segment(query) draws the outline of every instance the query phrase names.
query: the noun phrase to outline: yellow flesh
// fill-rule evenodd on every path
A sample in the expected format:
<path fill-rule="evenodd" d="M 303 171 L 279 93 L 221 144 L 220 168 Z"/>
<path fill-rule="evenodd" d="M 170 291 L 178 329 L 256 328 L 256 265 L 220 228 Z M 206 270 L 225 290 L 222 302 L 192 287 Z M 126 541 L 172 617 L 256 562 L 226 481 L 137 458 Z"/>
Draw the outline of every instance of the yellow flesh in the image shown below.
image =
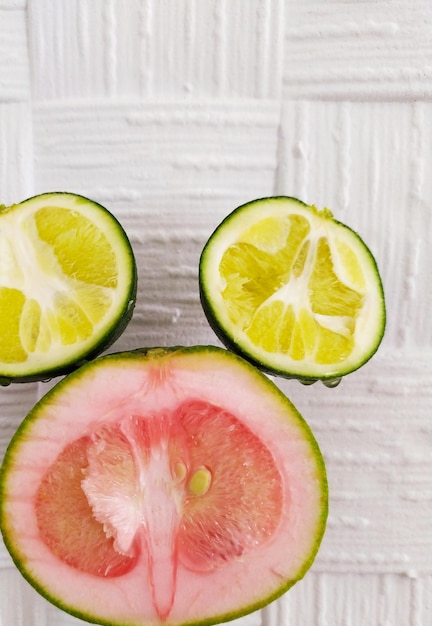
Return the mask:
<path fill-rule="evenodd" d="M 355 250 L 332 229 L 332 221 L 326 213 L 321 216 L 317 211 L 311 219 L 295 213 L 281 217 L 267 217 L 258 221 L 242 232 L 223 254 L 219 268 L 223 284 L 222 296 L 231 322 L 259 349 L 268 353 L 284 353 L 296 362 L 303 361 L 324 365 L 342 363 L 354 350 L 356 324 L 363 307 L 366 280 Z"/>
<path fill-rule="evenodd" d="M 106 235 L 87 217 L 72 209 L 46 206 L 27 213 L 21 219 L 19 209 L 2 218 L 2 251 L 0 281 L 0 361 L 7 364 L 24 363 L 32 356 L 40 355 L 89 340 L 112 306 L 118 275 L 116 254 Z"/>

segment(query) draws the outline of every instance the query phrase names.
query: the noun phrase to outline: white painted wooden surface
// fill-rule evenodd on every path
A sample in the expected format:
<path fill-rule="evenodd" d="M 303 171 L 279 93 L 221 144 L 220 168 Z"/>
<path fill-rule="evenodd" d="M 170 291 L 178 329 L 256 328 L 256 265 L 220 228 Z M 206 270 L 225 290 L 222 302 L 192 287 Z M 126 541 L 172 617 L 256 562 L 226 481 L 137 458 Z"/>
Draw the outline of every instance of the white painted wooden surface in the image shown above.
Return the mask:
<path fill-rule="evenodd" d="M 332 391 L 318 385 L 306 388 L 292 381 L 278 383 L 311 424 L 327 460 L 331 494 L 329 526 L 319 555 L 309 574 L 278 602 L 237 622 L 239 626 L 432 626 L 432 294 L 432 4 L 426 1 L 406 0 L 0 0 L 0 202 L 8 204 L 44 191 L 65 190 L 85 194 L 105 204 L 120 219 L 131 238 L 139 265 L 139 296 L 135 318 L 115 348 L 122 349 L 146 345 L 217 343 L 200 309 L 197 285 L 197 264 L 202 245 L 219 221 L 240 203 L 265 195 L 288 194 L 332 209 L 337 217 L 359 231 L 375 253 L 383 276 L 388 306 L 388 328 L 382 347 L 372 361 Z M 0 626 L 64 626 L 81 623 L 47 604 L 23 581 L 2 546 L 0 550 Z M 0 455 L 20 421 L 47 386 L 34 384 L 0 389 Z"/>

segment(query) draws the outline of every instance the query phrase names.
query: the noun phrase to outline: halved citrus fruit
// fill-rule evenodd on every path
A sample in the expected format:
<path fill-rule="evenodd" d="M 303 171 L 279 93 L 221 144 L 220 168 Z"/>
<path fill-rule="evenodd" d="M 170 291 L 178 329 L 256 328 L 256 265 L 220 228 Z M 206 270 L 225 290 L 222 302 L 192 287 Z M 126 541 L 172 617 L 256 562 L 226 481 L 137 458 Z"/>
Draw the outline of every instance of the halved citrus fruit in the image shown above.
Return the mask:
<path fill-rule="evenodd" d="M 357 233 L 334 219 L 328 208 L 321 211 L 289 196 L 260 199 L 240 206 L 221 223 L 210 237 L 201 255 L 199 281 L 202 305 L 211 326 L 224 344 L 267 372 L 308 382 L 320 379 L 331 387 L 343 376 L 363 365 L 376 351 L 383 336 L 385 324 L 385 308 L 382 284 L 374 257 Z"/>
<path fill-rule="evenodd" d="M 81 196 L 69 193 L 46 193 L 9 207 L 0 206 L 0 384 L 7 384 L 12 381 L 39 380 L 67 372 L 81 362 L 96 355 L 111 344 L 124 330 L 131 317 L 136 295 L 136 267 L 133 252 L 126 233 L 113 215 L 99 204 Z"/>
<path fill-rule="evenodd" d="M 67 376 L 42 398 L 21 424 L 7 450 L 0 476 L 0 523 L 5 543 L 19 569 L 34 587 L 49 600 L 74 615 L 98 624 L 138 626 L 212 624 L 235 618 L 255 610 L 278 597 L 303 576 L 313 562 L 323 536 L 327 514 L 327 486 L 324 462 L 313 434 L 289 400 L 264 374 L 241 358 L 221 348 L 200 346 L 113 354 L 98 358 Z"/>

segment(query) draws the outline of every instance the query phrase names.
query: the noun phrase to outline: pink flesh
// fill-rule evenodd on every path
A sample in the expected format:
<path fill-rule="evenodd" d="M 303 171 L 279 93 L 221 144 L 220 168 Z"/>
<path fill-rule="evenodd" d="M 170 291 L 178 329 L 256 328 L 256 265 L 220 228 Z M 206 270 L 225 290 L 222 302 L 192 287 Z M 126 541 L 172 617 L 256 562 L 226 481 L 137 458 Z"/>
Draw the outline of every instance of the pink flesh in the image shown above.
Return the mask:
<path fill-rule="evenodd" d="M 117 422 L 100 426 L 88 437 L 83 437 L 68 445 L 49 469 L 39 487 L 36 503 L 36 513 L 41 536 L 50 549 L 61 559 L 79 570 L 101 577 L 118 577 L 130 571 L 142 557 L 146 560 L 155 611 L 163 621 L 170 613 L 175 597 L 179 564 L 193 572 L 212 572 L 259 546 L 273 535 L 281 517 L 283 501 L 282 480 L 271 453 L 257 436 L 243 423 L 224 409 L 202 401 L 188 399 L 173 411 L 149 415 L 132 415 Z M 191 480 L 202 467 L 209 478 L 209 489 L 196 492 L 191 488 Z"/>

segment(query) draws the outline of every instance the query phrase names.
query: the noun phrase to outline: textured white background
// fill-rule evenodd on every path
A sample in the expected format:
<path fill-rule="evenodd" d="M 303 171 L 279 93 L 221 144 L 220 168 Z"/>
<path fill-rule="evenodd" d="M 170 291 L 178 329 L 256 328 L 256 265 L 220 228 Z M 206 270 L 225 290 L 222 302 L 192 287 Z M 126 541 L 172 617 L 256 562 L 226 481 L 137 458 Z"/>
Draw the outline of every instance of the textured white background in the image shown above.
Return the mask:
<path fill-rule="evenodd" d="M 271 607 L 237 621 L 239 626 L 432 626 L 432 617 L 432 179 L 432 2 L 417 0 L 0 0 L 0 203 L 14 203 L 40 192 L 62 190 L 85 194 L 105 204 L 123 223 L 135 249 L 139 267 L 139 295 L 135 318 L 115 348 L 122 349 L 148 345 L 217 343 L 203 316 L 198 299 L 197 266 L 202 245 L 220 220 L 240 203 L 265 195 L 286 194 L 332 209 L 336 217 L 358 230 L 375 253 L 384 281 L 388 307 L 388 328 L 382 347 L 372 361 L 333 390 L 317 385 L 306 388 L 291 380 L 278 383 L 311 424 L 327 461 L 331 494 L 328 530 L 318 557 L 307 577 Z M 0 626 L 64 626 L 82 623 L 52 608 L 20 578 L 4 548 L 0 546 Z M 0 456 L 17 425 L 47 386 L 34 384 L 0 389 Z"/>

